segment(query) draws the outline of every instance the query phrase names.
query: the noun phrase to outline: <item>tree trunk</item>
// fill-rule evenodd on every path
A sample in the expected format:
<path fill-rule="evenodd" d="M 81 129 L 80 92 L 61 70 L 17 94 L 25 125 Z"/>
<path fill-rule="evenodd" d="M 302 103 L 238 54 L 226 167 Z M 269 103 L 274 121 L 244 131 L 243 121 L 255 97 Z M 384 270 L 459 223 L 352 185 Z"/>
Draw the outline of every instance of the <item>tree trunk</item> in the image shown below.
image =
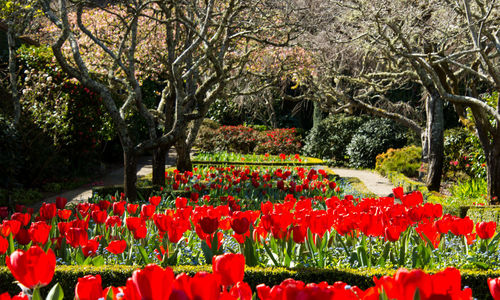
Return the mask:
<path fill-rule="evenodd" d="M 495 141 L 492 146 L 492 150 L 487 157 L 487 177 L 488 193 L 488 197 L 491 201 L 490 204 L 495 205 L 500 204 L 500 153 L 500 142 Z"/>
<path fill-rule="evenodd" d="M 134 151 L 126 148 L 128 147 L 123 147 L 124 161 L 124 192 L 129 201 L 135 201 L 137 198 L 137 190 L 136 186 L 137 176 L 137 164 L 136 155 Z"/>
<path fill-rule="evenodd" d="M 176 142 L 175 146 L 177 154 L 177 169 L 181 172 L 188 171 L 192 171 L 192 165 L 190 157 L 190 149 L 187 144 L 186 142 L 185 135 L 184 135 Z"/>
<path fill-rule="evenodd" d="M 426 133 L 427 143 L 422 146 L 427 146 L 425 153 L 427 153 L 428 169 L 426 180 L 426 184 L 429 190 L 434 191 L 439 191 L 442 175 L 444 156 L 444 124 L 443 101 L 437 90 L 431 90 L 429 95 L 426 100 L 426 112 L 427 116 L 426 127 Z"/>
<path fill-rule="evenodd" d="M 15 40 L 14 25 L 12 21 L 8 21 L 8 28 L 7 32 L 9 53 L 9 64 L 8 62 L 9 69 L 9 73 L 11 89 L 12 97 L 13 113 L 14 117 L 13 118 L 13 123 L 16 127 L 19 122 L 21 110 L 19 98 L 19 94 L 17 86 L 18 82 L 17 69 L 17 58 L 16 60 L 17 53 L 15 45 Z"/>
<path fill-rule="evenodd" d="M 153 154 L 152 169 L 153 167 L 152 181 L 153 185 L 165 186 L 165 172 L 166 156 L 168 152 L 171 147 L 170 145 L 167 146 L 162 146 L 157 148 L 153 150 Z"/>
<path fill-rule="evenodd" d="M 323 119 L 323 113 L 320 107 L 320 104 L 316 101 L 314 101 L 313 104 L 313 128 L 318 126 L 319 124 Z"/>

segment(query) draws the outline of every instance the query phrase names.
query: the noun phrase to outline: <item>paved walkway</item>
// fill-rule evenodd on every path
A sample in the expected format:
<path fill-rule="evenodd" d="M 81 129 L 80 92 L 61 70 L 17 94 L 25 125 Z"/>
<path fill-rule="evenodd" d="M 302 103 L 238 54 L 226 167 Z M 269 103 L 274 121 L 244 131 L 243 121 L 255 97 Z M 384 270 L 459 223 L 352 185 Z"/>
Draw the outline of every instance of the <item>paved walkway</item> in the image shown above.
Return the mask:
<path fill-rule="evenodd" d="M 56 197 L 63 197 L 69 200 L 67 202 L 78 202 L 85 201 L 92 196 L 92 184 L 88 184 L 80 187 L 76 189 L 67 191 L 44 199 L 42 202 L 55 202 Z M 123 184 L 123 177 L 124 167 L 118 167 L 96 181 L 101 185 L 114 185 Z M 148 175 L 152 173 L 152 157 L 150 156 L 144 157 L 138 157 L 137 172 L 138 177 Z M 172 149 L 169 153 L 166 161 L 166 165 L 169 166 L 175 165 L 176 157 L 176 152 Z M 40 203 L 34 206 L 41 206 L 41 201 Z"/>
<path fill-rule="evenodd" d="M 368 189 L 379 197 L 383 197 L 391 195 L 394 187 L 392 183 L 388 179 L 373 171 L 367 170 L 361 170 L 341 168 L 331 168 L 335 173 L 341 177 L 355 177 L 360 179 Z"/>

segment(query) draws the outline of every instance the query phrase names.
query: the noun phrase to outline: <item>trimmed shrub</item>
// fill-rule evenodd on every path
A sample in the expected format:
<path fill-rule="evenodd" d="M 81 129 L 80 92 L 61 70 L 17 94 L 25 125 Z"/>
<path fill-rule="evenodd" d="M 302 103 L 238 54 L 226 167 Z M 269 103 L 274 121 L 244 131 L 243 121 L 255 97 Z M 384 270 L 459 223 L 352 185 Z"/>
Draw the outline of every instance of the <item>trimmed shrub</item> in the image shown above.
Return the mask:
<path fill-rule="evenodd" d="M 348 161 L 346 149 L 347 144 L 351 141 L 352 137 L 358 129 L 366 120 L 366 118 L 341 114 L 330 116 L 319 123 L 318 126 L 312 128 L 306 137 L 304 143 L 303 151 L 305 155 L 327 159 L 332 159 L 339 163 L 345 163 Z"/>
<path fill-rule="evenodd" d="M 409 177 L 417 177 L 419 168 L 421 163 L 422 149 L 413 145 L 399 149 L 389 149 L 387 152 L 377 155 L 376 160 L 376 170 L 380 173 L 385 176 L 390 172 L 394 172 L 401 173 Z"/>
<path fill-rule="evenodd" d="M 392 276 L 397 271 L 393 269 L 324 269 L 306 268 L 288 269 L 271 267 L 267 268 L 256 268 L 246 267 L 244 281 L 250 285 L 254 292 L 257 285 L 263 283 L 269 286 L 277 285 L 287 278 L 291 278 L 308 283 L 325 281 L 331 284 L 337 281 L 342 281 L 354 286 L 364 289 L 374 286 L 373 277 L 379 278 L 385 275 Z M 141 266 L 121 266 L 105 266 L 101 267 L 83 266 L 57 266 L 52 283 L 41 289 L 42 297 L 46 295 L 51 287 L 57 282 L 61 284 L 66 299 L 74 299 L 74 288 L 79 278 L 91 274 L 101 274 L 103 287 L 112 286 L 125 286 L 127 278 L 131 277 L 134 270 Z M 487 278 L 495 278 L 500 276 L 500 271 L 466 270 L 461 270 L 462 280 L 462 285 L 470 287 L 476 299 L 491 299 L 487 283 Z M 12 296 L 20 292 L 19 287 L 13 283 L 14 279 L 7 267 L 0 267 L 0 291 L 9 292 Z M 212 272 L 212 266 L 173 266 L 174 274 L 185 273 L 191 276 L 200 271 Z M 432 274 L 433 272 L 425 271 Z"/>
<path fill-rule="evenodd" d="M 375 165 L 375 160 L 377 155 L 386 151 L 390 148 L 399 148 L 404 146 L 406 142 L 405 134 L 405 130 L 395 124 L 393 121 L 385 119 L 372 119 L 364 123 L 360 127 L 353 136 L 352 139 L 347 147 L 347 153 L 349 156 L 349 164 L 354 167 L 359 168 L 373 168 Z"/>

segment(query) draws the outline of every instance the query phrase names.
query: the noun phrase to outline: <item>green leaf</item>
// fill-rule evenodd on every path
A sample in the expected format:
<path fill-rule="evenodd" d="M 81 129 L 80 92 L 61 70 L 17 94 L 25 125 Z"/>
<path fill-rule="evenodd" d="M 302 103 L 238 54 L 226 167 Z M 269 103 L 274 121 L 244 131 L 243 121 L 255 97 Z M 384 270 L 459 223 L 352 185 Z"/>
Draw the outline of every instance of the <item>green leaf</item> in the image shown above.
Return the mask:
<path fill-rule="evenodd" d="M 146 265 L 150 263 L 149 257 L 145 249 L 140 245 L 136 246 L 138 247 L 140 254 L 143 260 Z"/>
<path fill-rule="evenodd" d="M 89 256 L 84 260 L 83 265 L 90 265 L 92 261 L 92 257 L 90 256 Z"/>
<path fill-rule="evenodd" d="M 252 267 L 257 266 L 258 262 L 256 255 L 255 249 L 254 248 L 254 244 L 251 238 L 247 238 L 244 243 L 244 249 L 245 262 L 248 266 Z"/>
<path fill-rule="evenodd" d="M 114 298 L 114 293 L 112 288 L 111 287 L 108 291 L 108 293 L 106 295 L 106 300 L 113 300 Z"/>
<path fill-rule="evenodd" d="M 92 259 L 92 265 L 97 266 L 103 266 L 104 264 L 104 258 L 101 256 L 97 256 Z"/>
<path fill-rule="evenodd" d="M 33 292 L 33 294 L 31 300 L 43 300 L 42 296 L 41 298 L 39 287 L 36 287 Z"/>
<path fill-rule="evenodd" d="M 211 249 L 205 241 L 202 241 L 201 244 L 201 248 L 207 264 L 211 264 L 212 262 L 212 258 L 214 254 L 213 253 Z"/>
<path fill-rule="evenodd" d="M 13 238 L 13 234 L 11 233 L 10 233 L 8 238 L 9 244 L 9 253 L 8 253 L 9 255 L 13 253 L 15 250 L 14 242 Z"/>
<path fill-rule="evenodd" d="M 64 293 L 62 288 L 59 283 L 56 283 L 49 292 L 46 298 L 46 300 L 62 300 L 64 297 Z"/>
<path fill-rule="evenodd" d="M 80 249 L 79 247 L 76 251 L 75 256 L 75 262 L 79 265 L 83 265 L 84 261 L 84 259 L 85 259 L 83 254 Z"/>
<path fill-rule="evenodd" d="M 277 261 L 274 255 L 271 251 L 269 247 L 265 242 L 266 241 L 262 241 L 262 245 L 263 245 L 266 252 L 270 258 L 273 262 L 276 267 L 279 267 L 280 265 Z"/>

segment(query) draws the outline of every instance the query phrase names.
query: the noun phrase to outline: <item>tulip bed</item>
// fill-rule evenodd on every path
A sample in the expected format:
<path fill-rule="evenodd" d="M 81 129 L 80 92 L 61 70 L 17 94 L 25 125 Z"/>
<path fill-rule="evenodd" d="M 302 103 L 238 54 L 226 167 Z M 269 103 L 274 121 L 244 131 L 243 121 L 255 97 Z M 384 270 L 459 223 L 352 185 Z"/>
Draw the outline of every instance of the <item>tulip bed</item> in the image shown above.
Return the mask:
<path fill-rule="evenodd" d="M 399 267 L 441 269 L 451 266 L 467 269 L 499 270 L 500 258 L 498 247 L 500 235 L 496 233 L 496 222 L 481 222 L 474 224 L 472 220 L 443 214 L 440 204 L 423 203 L 421 192 L 403 194 L 401 187 L 394 190 L 395 197 L 361 198 L 346 194 L 327 171 L 315 168 L 289 167 L 276 168 L 227 166 L 223 167 L 201 167 L 192 172 L 173 172 L 168 174 L 165 188 L 159 195 L 150 197 L 146 203 L 129 203 L 124 198 L 108 196 L 90 199 L 89 203 L 80 203 L 72 208 L 67 208 L 65 199 L 59 198 L 56 203 L 43 204 L 39 212 L 27 211 L 19 205 L 15 214 L 5 216 L 0 228 L 0 255 L 5 257 L 37 245 L 53 253 L 58 265 L 147 265 L 153 263 L 163 267 L 170 265 L 200 265 L 212 262 L 214 257 L 229 253 L 240 253 L 248 266 L 301 267 L 327 268 L 332 267 L 360 268 L 381 267 L 390 269 Z M 183 190 L 189 197 L 172 197 L 170 191 Z M 0 264 L 6 259 L 0 257 Z"/>

